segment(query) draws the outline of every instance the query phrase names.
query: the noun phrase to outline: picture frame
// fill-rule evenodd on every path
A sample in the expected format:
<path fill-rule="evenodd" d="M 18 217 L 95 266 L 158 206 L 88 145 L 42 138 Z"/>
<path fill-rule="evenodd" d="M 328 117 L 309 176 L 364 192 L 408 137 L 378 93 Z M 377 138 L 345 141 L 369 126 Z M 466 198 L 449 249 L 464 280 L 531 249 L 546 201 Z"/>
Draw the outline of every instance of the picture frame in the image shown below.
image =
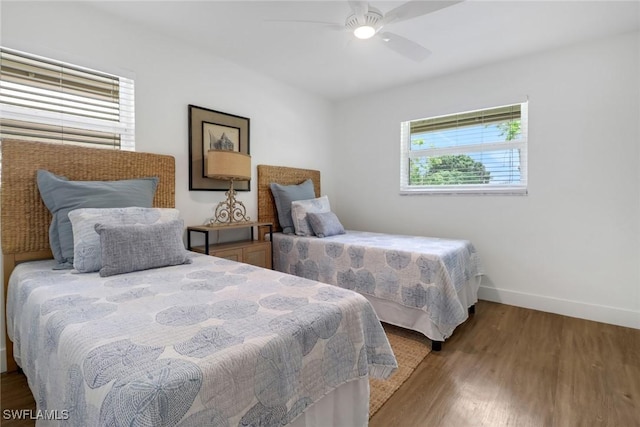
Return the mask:
<path fill-rule="evenodd" d="M 188 109 L 189 133 L 189 191 L 227 191 L 229 187 L 229 181 L 208 178 L 205 174 L 205 168 L 206 152 L 210 149 L 228 149 L 250 155 L 250 119 L 248 118 L 222 112 L 189 104 Z M 234 182 L 234 190 L 239 191 L 250 191 L 250 180 Z"/>

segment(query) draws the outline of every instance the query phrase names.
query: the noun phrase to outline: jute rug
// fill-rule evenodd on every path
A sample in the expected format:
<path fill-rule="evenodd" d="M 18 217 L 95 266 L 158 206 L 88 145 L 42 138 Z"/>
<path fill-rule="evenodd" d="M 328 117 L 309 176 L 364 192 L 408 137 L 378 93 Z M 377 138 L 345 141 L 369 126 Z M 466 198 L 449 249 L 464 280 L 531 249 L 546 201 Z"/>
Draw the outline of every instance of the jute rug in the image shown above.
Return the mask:
<path fill-rule="evenodd" d="M 370 378 L 370 402 L 369 417 L 371 418 L 380 408 L 398 389 L 409 377 L 418 365 L 427 355 L 430 351 L 430 346 L 431 342 L 421 333 L 401 328 L 391 325 L 383 324 L 385 331 L 398 363 L 398 368 L 394 374 L 386 380 Z"/>

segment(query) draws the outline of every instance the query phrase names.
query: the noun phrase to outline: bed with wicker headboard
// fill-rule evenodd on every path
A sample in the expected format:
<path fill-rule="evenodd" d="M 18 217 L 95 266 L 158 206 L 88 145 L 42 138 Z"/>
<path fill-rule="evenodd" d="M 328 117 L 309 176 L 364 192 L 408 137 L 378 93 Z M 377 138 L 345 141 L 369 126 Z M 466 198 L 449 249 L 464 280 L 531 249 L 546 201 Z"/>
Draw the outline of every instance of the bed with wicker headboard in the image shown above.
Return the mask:
<path fill-rule="evenodd" d="M 175 160 L 171 156 L 147 153 L 138 153 L 110 150 L 100 150 L 70 145 L 62 145 L 22 141 L 2 140 L 1 212 L 1 227 L 4 281 L 4 297 L 6 303 L 8 280 L 16 264 L 25 261 L 52 258 L 49 242 L 49 225 L 51 221 L 51 214 L 42 201 L 36 181 L 36 171 L 41 168 L 74 180 L 114 180 L 158 176 L 159 181 L 153 203 L 155 207 L 170 208 L 175 206 Z M 11 343 L 6 335 L 7 368 L 10 372 L 16 369 Z"/>
<path fill-rule="evenodd" d="M 321 182 L 320 171 L 311 169 L 304 169 L 279 166 L 257 165 L 258 177 L 258 222 L 268 222 L 273 224 L 273 230 L 277 232 L 282 231 L 282 227 L 280 226 L 273 196 L 270 189 L 270 184 L 275 182 L 284 185 L 299 184 L 308 179 L 313 180 L 315 196 L 319 197 L 321 193 Z"/>
<path fill-rule="evenodd" d="M 368 299 L 382 321 L 421 332 L 432 340 L 432 349 L 439 350 L 443 341 L 451 334 L 456 327 L 465 321 L 477 302 L 477 292 L 482 274 L 478 256 L 471 242 L 464 240 L 439 239 L 416 236 L 403 236 L 347 230 L 346 234 L 322 238 L 279 233 L 273 234 L 274 268 L 280 271 L 342 287 L 359 292 Z M 271 182 L 286 186 L 297 185 L 308 179 L 314 180 L 315 197 L 320 197 L 320 172 L 315 170 L 276 166 L 258 165 L 258 221 L 278 224 L 276 230 L 281 231 L 278 221 L 277 209 L 270 187 Z"/>
<path fill-rule="evenodd" d="M 72 270 L 54 270 L 48 230 L 51 217 L 40 196 L 35 172 L 41 168 L 74 181 L 108 181 L 157 176 L 159 180 L 152 206 L 165 209 L 175 206 L 175 159 L 170 156 L 8 140 L 2 141 L 2 229 L 7 327 L 15 343 L 7 339 L 8 370 L 22 367 L 39 406 L 44 401 L 48 406 L 37 409 L 64 409 L 77 425 L 175 425 L 250 424 L 277 419 L 279 425 L 303 426 L 331 412 L 342 425 L 366 425 L 368 412 L 368 375 L 386 378 L 397 366 L 391 349 L 369 303 L 357 293 L 331 290 L 326 284 L 302 281 L 287 274 L 185 251 L 182 221 L 170 220 L 174 249 L 185 255 L 183 261 L 106 277 L 97 271 L 82 273 Z M 145 225 L 112 225 L 126 241 L 128 232 L 148 233 L 154 239 L 165 239 L 165 223 Z M 378 359 L 366 357 L 371 346 Z M 104 241 L 101 234 L 102 259 L 105 263 Z M 137 252 L 146 252 L 153 243 L 144 245 Z M 159 209 L 144 212 L 161 215 Z"/>

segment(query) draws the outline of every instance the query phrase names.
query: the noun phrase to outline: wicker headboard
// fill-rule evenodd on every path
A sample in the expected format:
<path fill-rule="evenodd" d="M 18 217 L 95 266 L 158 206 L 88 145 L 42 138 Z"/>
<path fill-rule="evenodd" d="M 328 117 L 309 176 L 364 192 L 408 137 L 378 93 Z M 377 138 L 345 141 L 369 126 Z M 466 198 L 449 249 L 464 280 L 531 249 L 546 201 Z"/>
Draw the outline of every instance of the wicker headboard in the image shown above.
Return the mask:
<path fill-rule="evenodd" d="M 9 276 L 17 263 L 30 260 L 51 258 L 48 230 L 51 219 L 51 215 L 41 199 L 36 181 L 36 171 L 41 168 L 73 180 L 115 180 L 156 176 L 160 178 L 153 203 L 154 207 L 175 207 L 175 158 L 165 155 L 87 148 L 69 145 L 7 140 L 3 140 L 1 144 L 2 159 L 1 196 L 1 227 L 5 302 Z M 7 366 L 9 371 L 16 368 L 10 343 L 7 339 Z"/>
<path fill-rule="evenodd" d="M 274 226 L 273 231 L 281 231 L 274 200 L 269 186 L 271 182 L 283 185 L 290 185 L 299 184 L 308 179 L 312 179 L 316 197 L 320 197 L 320 171 L 315 170 L 286 167 L 262 165 L 257 165 L 258 179 L 258 222 L 271 222 Z"/>
<path fill-rule="evenodd" d="M 51 215 L 41 199 L 36 182 L 36 170 L 44 169 L 72 180 L 114 180 L 156 176 L 160 178 L 153 204 L 157 207 L 175 207 L 175 161 L 173 157 L 164 155 L 88 148 L 74 146 L 21 141 L 5 140 L 2 144 L 1 212 L 2 234 L 2 254 L 14 254 L 49 250 L 48 228 L 51 220 Z"/>

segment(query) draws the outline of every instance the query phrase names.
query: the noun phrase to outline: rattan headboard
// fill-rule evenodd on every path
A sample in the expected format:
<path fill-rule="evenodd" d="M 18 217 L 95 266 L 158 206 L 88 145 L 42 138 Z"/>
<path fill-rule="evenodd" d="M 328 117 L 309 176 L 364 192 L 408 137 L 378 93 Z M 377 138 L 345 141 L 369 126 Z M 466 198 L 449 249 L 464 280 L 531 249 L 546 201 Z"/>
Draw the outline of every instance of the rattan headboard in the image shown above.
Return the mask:
<path fill-rule="evenodd" d="M 279 224 L 277 213 L 273 196 L 269 187 L 270 183 L 277 183 L 283 185 L 292 185 L 301 183 L 308 179 L 312 179 L 316 197 L 320 197 L 320 171 L 316 170 L 294 168 L 288 167 L 261 165 L 257 165 L 258 179 L 258 222 L 271 222 L 274 226 L 273 230 L 278 232 L 282 230 Z"/>
<path fill-rule="evenodd" d="M 72 180 L 114 180 L 154 176 L 160 177 L 153 204 L 157 207 L 175 207 L 175 159 L 170 156 L 156 154 L 97 149 L 74 146 L 22 141 L 4 140 L 2 144 L 1 212 L 2 250 L 3 254 L 13 254 L 49 250 L 48 228 L 51 220 L 51 215 L 41 199 L 36 182 L 36 170 L 44 169 Z"/>
<path fill-rule="evenodd" d="M 9 277 L 16 264 L 22 261 L 51 258 L 48 230 L 51 219 L 51 215 L 41 199 L 36 181 L 36 170 L 44 169 L 72 180 L 114 180 L 156 176 L 160 178 L 153 203 L 154 207 L 175 207 L 175 158 L 165 155 L 87 148 L 69 145 L 7 140 L 1 142 L 2 159 L 1 196 L 1 227 L 5 301 Z M 13 358 L 12 346 L 7 336 L 7 367 L 10 372 L 16 368 Z"/>

